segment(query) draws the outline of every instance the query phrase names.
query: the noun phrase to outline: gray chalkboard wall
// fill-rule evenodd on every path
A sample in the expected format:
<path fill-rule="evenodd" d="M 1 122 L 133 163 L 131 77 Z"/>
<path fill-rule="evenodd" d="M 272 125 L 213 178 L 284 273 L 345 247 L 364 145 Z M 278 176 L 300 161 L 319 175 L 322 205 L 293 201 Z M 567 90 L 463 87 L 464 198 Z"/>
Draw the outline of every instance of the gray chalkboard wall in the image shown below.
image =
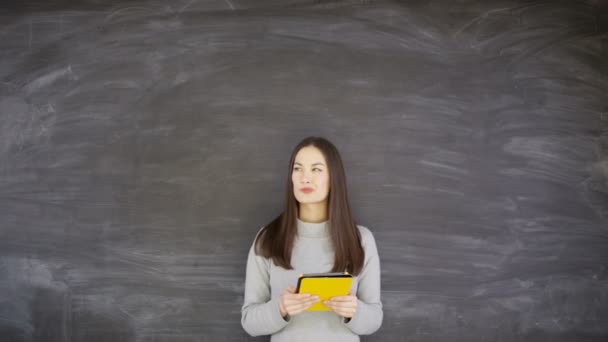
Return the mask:
<path fill-rule="evenodd" d="M 291 147 L 308 135 L 326 136 L 338 146 L 344 158 L 353 209 L 358 223 L 371 228 L 378 243 L 382 269 L 383 327 L 364 341 L 608 341 L 608 1 L 298 1 L 210 0 L 146 1 L 3 1 L 0 21 L 0 341 L 115 341 L 253 341 L 240 326 L 246 254 L 256 231 L 281 211 Z"/>

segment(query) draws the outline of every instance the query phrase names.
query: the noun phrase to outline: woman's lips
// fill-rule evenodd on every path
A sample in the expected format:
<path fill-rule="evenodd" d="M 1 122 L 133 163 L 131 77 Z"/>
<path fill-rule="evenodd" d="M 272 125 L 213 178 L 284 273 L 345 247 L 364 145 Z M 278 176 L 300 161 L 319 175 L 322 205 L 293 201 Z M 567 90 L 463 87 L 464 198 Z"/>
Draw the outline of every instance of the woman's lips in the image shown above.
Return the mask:
<path fill-rule="evenodd" d="M 304 188 L 300 189 L 300 190 L 305 193 L 309 193 L 313 191 L 315 191 L 311 188 Z"/>

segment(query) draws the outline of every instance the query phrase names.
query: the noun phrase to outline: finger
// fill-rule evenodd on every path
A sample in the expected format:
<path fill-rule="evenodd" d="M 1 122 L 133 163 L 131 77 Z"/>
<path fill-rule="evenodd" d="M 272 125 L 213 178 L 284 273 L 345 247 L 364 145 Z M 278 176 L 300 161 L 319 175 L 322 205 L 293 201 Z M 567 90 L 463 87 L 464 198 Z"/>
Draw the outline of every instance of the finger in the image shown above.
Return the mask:
<path fill-rule="evenodd" d="M 357 297 L 351 296 L 335 296 L 337 297 L 332 297 L 327 300 L 329 300 L 333 302 L 355 302 L 357 301 Z"/>
<path fill-rule="evenodd" d="M 288 304 L 289 306 L 298 305 L 302 303 L 302 300 L 296 299 L 285 299 L 285 303 L 286 307 Z"/>
<path fill-rule="evenodd" d="M 292 315 L 296 315 L 301 313 L 307 310 L 310 306 L 303 306 L 305 307 L 300 307 L 289 314 Z"/>
<path fill-rule="evenodd" d="M 323 303 L 329 307 L 341 309 L 349 309 L 356 308 L 356 304 L 351 302 L 339 302 L 331 301 L 327 301 Z"/>
<path fill-rule="evenodd" d="M 286 309 L 288 312 L 293 313 L 299 312 L 306 309 L 308 306 L 308 304 L 306 303 L 294 303 L 287 306 Z"/>
<path fill-rule="evenodd" d="M 317 296 L 297 297 L 292 296 L 290 297 L 286 297 L 286 299 L 285 301 L 290 304 L 297 304 L 311 302 L 313 303 L 319 301 L 319 297 Z"/>
<path fill-rule="evenodd" d="M 333 301 L 329 301 L 328 304 L 337 307 L 351 308 L 355 308 L 357 307 L 357 303 L 355 302 L 343 302 Z"/>
<path fill-rule="evenodd" d="M 313 295 L 310 293 L 294 293 L 294 296 L 305 297 L 309 297 Z"/>
<path fill-rule="evenodd" d="M 296 293 L 296 288 L 294 286 L 290 285 L 285 289 L 290 293 Z"/>
<path fill-rule="evenodd" d="M 323 302 L 324 305 L 332 309 L 334 309 L 336 307 L 334 303 L 330 301 L 327 301 Z"/>
<path fill-rule="evenodd" d="M 310 295 L 311 294 L 286 294 L 285 297 L 286 299 L 294 301 L 300 301 L 308 299 L 314 296 Z"/>
<path fill-rule="evenodd" d="M 307 309 L 311 306 L 317 301 L 313 300 L 309 301 L 289 304 L 287 307 L 287 311 L 291 313 L 295 313 L 303 311 Z"/>
<path fill-rule="evenodd" d="M 356 298 L 356 296 L 354 296 L 350 291 L 347 295 L 337 296 L 331 298 L 350 298 L 354 297 Z"/>
<path fill-rule="evenodd" d="M 357 306 L 353 303 L 347 302 L 333 302 L 333 306 L 339 308 L 354 308 Z"/>
<path fill-rule="evenodd" d="M 352 310 L 347 310 L 340 308 L 334 307 L 330 307 L 330 309 L 338 315 L 345 317 L 352 317 L 353 314 L 349 313 L 354 310 L 350 309 Z"/>
<path fill-rule="evenodd" d="M 356 311 L 356 308 L 349 308 L 332 306 L 330 308 L 337 314 L 341 316 L 348 317 L 352 317 Z"/>
<path fill-rule="evenodd" d="M 304 299 L 302 300 L 295 301 L 294 300 L 293 305 L 297 305 L 308 306 L 313 304 L 319 301 L 319 298 L 316 296 L 312 296 L 314 297 Z"/>
<path fill-rule="evenodd" d="M 343 310 L 341 311 L 337 311 L 336 313 L 341 316 L 351 318 L 354 316 L 355 312 L 352 310 Z"/>

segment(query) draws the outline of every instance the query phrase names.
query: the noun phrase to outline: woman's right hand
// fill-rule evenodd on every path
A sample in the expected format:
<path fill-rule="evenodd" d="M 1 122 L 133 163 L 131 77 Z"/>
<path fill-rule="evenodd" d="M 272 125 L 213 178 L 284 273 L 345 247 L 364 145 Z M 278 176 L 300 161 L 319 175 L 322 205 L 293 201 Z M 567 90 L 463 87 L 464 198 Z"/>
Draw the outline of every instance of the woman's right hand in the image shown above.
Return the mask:
<path fill-rule="evenodd" d="M 280 311 L 283 318 L 288 314 L 290 316 L 294 316 L 306 310 L 315 303 L 319 301 L 319 297 L 311 295 L 306 293 L 300 294 L 296 293 L 296 288 L 292 286 L 285 288 L 279 298 L 279 303 Z"/>

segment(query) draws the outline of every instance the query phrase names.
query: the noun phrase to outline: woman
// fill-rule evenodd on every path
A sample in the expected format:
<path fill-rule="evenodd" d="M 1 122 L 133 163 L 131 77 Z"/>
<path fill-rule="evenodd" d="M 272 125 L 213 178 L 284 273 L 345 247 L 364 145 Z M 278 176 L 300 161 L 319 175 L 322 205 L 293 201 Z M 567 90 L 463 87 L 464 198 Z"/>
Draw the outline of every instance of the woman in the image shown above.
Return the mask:
<path fill-rule="evenodd" d="M 260 229 L 249 251 L 247 263 L 244 299 L 241 322 L 244 330 L 252 336 L 272 335 L 271 341 L 307 342 L 336 341 L 359 341 L 359 335 L 371 334 L 380 328 L 383 317 L 382 304 L 380 298 L 380 265 L 374 237 L 366 227 L 356 225 L 352 216 L 347 194 L 346 179 L 341 158 L 335 146 L 326 139 L 318 137 L 307 137 L 295 147 L 290 160 L 285 211 L 266 226 Z M 331 311 L 304 311 L 320 299 L 312 295 L 295 293 L 298 276 L 303 273 L 338 272 L 347 271 L 354 276 L 349 295 L 334 297 L 324 303 Z"/>

